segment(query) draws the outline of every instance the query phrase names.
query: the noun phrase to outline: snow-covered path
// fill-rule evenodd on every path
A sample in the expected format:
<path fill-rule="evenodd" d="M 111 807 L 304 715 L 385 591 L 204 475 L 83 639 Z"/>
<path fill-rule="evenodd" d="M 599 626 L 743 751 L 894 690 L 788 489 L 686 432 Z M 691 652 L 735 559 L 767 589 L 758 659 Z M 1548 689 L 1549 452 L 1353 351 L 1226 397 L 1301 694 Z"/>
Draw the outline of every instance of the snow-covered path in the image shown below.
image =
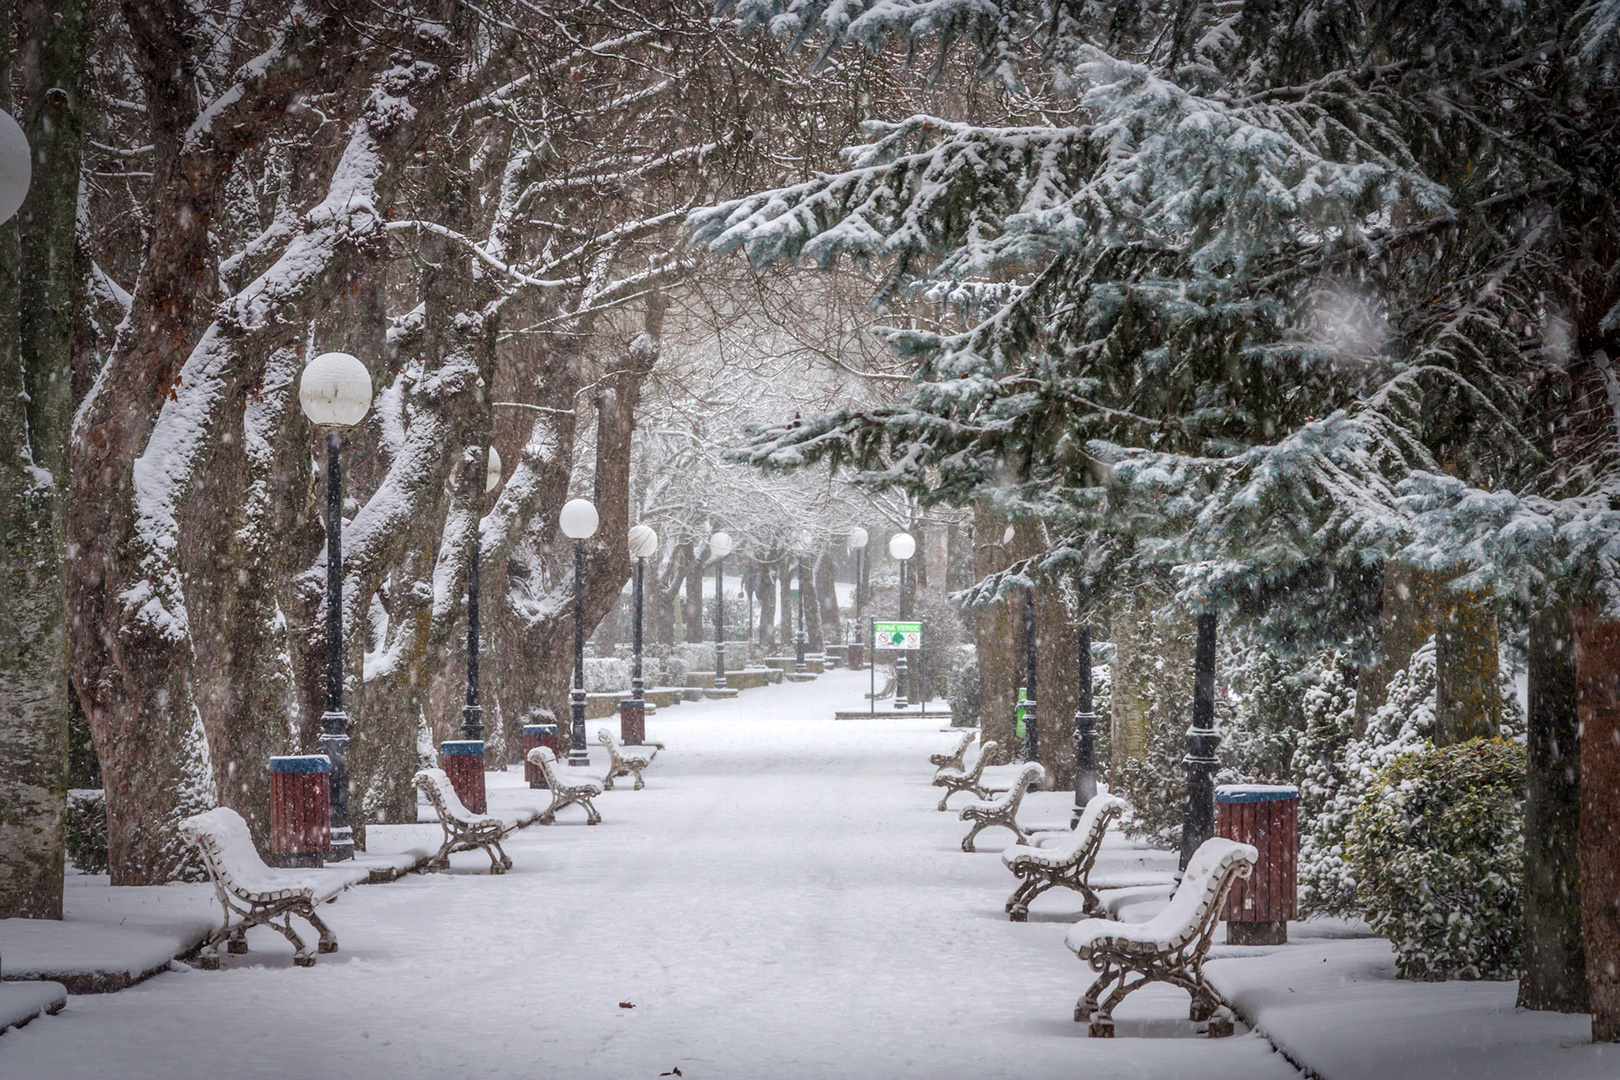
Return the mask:
<path fill-rule="evenodd" d="M 456 871 L 352 890 L 327 912 L 343 948 L 310 970 L 292 968 L 287 944 L 266 931 L 221 971 L 167 973 L 120 994 L 73 998 L 66 1013 L 0 1039 L 0 1073 L 6 1080 L 227 1077 L 592 1077 L 759 1078 L 959 1078 L 1132 1077 L 1266 1080 L 1299 1075 L 1254 1034 L 1214 1041 L 1190 1036 L 1184 993 L 1151 987 L 1126 1002 L 1116 1040 L 1089 1040 L 1069 1014 L 1090 973 L 1061 945 L 1077 906 L 1065 895 L 1042 899 L 1028 924 L 1009 924 L 1001 906 L 1013 882 L 994 854 L 963 855 L 956 846 L 966 826 L 936 811 L 926 756 L 951 742 L 934 721 L 833 722 L 832 710 L 858 702 L 865 676 L 835 671 L 813 683 L 752 689 L 733 701 L 680 705 L 649 721 L 650 735 L 668 743 L 641 792 L 617 789 L 598 800 L 605 824 L 588 829 L 572 809 L 557 828 L 530 827 L 508 842 L 515 871 L 489 878 L 477 853 L 458 857 Z"/>

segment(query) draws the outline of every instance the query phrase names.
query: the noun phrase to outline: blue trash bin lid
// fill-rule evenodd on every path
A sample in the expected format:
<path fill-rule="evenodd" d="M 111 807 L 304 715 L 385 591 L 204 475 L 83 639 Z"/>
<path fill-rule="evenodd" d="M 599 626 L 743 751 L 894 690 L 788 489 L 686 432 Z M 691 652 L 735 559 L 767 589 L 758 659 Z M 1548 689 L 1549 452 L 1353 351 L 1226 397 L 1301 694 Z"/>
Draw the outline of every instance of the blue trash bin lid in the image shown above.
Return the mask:
<path fill-rule="evenodd" d="M 483 755 L 485 751 L 485 743 L 481 740 L 449 740 L 440 744 L 440 753 L 447 756 L 472 756 Z"/>
<path fill-rule="evenodd" d="M 523 735 L 528 735 L 541 736 L 549 734 L 556 734 L 558 728 L 556 724 L 525 724 L 523 730 Z"/>
<path fill-rule="evenodd" d="M 325 773 L 331 771 L 332 765 L 330 758 L 324 754 L 317 755 L 298 755 L 272 756 L 269 760 L 269 771 L 279 773 Z"/>
<path fill-rule="evenodd" d="M 1287 785 L 1230 784 L 1217 786 L 1215 796 L 1217 802 L 1230 803 L 1244 803 L 1295 800 L 1300 796 L 1298 786 Z"/>

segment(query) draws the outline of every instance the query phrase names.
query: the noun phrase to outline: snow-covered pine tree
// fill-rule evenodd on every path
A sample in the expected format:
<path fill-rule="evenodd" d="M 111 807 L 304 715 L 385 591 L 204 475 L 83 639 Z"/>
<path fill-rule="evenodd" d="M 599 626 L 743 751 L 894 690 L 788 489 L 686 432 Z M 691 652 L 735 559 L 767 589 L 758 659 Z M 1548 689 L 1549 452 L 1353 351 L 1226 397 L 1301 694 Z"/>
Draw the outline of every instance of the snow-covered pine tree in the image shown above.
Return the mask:
<path fill-rule="evenodd" d="M 745 249 L 754 261 L 886 259 L 892 271 L 879 300 L 911 290 L 959 309 L 956 333 L 896 332 L 894 343 L 918 365 L 906 400 L 886 409 L 850 409 L 758 432 L 742 458 L 778 470 L 822 459 L 853 466 L 868 484 L 905 486 L 920 500 L 992 499 L 1008 514 L 1057 522 L 1046 564 L 1069 558 L 1096 529 L 1133 532 L 1144 555 L 1178 563 L 1186 600 L 1255 610 L 1279 642 L 1368 650 L 1378 565 L 1394 557 L 1459 579 L 1458 586 L 1555 606 L 1574 594 L 1620 610 L 1619 397 L 1609 358 L 1620 350 L 1620 231 L 1614 114 L 1620 107 L 1620 1 L 1566 0 L 1524 6 L 1457 0 L 1415 6 L 1379 0 L 1106 4 L 1029 0 L 974 6 L 939 0 L 731 0 L 741 22 L 834 48 L 899 38 L 916 51 L 967 43 L 987 74 L 1049 106 L 1036 124 L 984 127 L 931 116 L 874 126 L 843 172 L 694 213 L 695 232 L 718 249 Z M 1620 1031 L 1620 982 L 1604 1020 L 1594 1030 Z"/>

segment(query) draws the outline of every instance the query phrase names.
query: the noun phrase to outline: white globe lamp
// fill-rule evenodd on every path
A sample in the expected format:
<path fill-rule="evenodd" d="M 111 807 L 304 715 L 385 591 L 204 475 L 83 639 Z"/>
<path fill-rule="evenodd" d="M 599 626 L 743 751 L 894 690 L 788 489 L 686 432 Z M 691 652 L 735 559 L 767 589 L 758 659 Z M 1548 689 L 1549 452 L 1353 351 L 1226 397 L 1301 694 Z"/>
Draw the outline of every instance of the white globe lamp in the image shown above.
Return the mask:
<path fill-rule="evenodd" d="M 25 199 L 31 184 L 31 151 L 21 127 L 9 112 L 0 109 L 0 224 L 8 221 L 16 214 Z"/>
<path fill-rule="evenodd" d="M 643 524 L 630 528 L 628 536 L 628 544 L 630 557 L 639 559 L 651 557 L 657 551 L 658 539 L 655 529 Z"/>
<path fill-rule="evenodd" d="M 869 541 L 869 532 L 864 528 L 858 526 L 851 530 L 848 536 L 848 548 L 858 551 L 865 548 Z"/>
<path fill-rule="evenodd" d="M 576 541 L 587 539 L 595 535 L 599 524 L 599 517 L 596 508 L 589 500 L 579 498 L 568 501 L 563 507 L 559 517 L 559 524 L 565 536 Z"/>
<path fill-rule="evenodd" d="M 909 533 L 901 532 L 894 535 L 889 542 L 889 550 L 892 557 L 899 561 L 903 562 L 910 559 L 916 553 L 916 540 Z"/>
<path fill-rule="evenodd" d="M 494 491 L 500 484 L 502 477 L 502 461 L 496 448 L 492 445 L 488 448 L 486 478 L 486 493 Z"/>
<path fill-rule="evenodd" d="M 732 537 L 724 531 L 716 531 L 710 538 L 709 544 L 711 556 L 716 560 L 722 559 L 731 553 L 734 545 Z"/>
<path fill-rule="evenodd" d="M 340 352 L 328 352 L 315 357 L 303 370 L 299 387 L 300 404 L 306 417 L 317 425 L 330 428 L 349 427 L 363 419 L 369 410 L 372 402 L 372 382 L 365 365 L 353 355 Z"/>

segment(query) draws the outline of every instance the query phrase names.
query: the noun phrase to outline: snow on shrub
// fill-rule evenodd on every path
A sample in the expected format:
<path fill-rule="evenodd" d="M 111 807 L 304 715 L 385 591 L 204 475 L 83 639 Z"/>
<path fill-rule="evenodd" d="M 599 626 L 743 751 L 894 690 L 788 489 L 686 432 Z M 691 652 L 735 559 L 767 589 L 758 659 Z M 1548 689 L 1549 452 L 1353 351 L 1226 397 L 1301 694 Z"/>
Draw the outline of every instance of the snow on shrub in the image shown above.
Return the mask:
<path fill-rule="evenodd" d="M 585 658 L 584 665 L 585 688 L 587 692 L 596 693 L 629 690 L 631 661 L 616 657 Z"/>
<path fill-rule="evenodd" d="M 1434 726 L 1436 703 L 1435 647 L 1432 639 L 1414 653 L 1407 668 L 1396 673 L 1388 683 L 1385 703 L 1372 714 L 1361 737 L 1353 737 L 1354 705 L 1348 688 L 1329 681 L 1320 684 L 1320 693 L 1307 702 L 1308 725 L 1295 760 L 1301 791 L 1301 834 L 1297 867 L 1301 915 L 1328 914 L 1347 917 L 1361 914 L 1356 876 L 1349 859 L 1346 838 L 1351 819 L 1382 768 L 1398 756 L 1427 747 Z"/>
<path fill-rule="evenodd" d="M 979 669 L 976 648 L 968 643 L 957 647 L 948 654 L 944 682 L 944 696 L 949 700 L 953 726 L 976 726 L 980 723 L 981 701 Z"/>
<path fill-rule="evenodd" d="M 1359 805 L 1350 824 L 1346 847 L 1357 880 L 1360 903 L 1375 931 L 1395 944 L 1397 975 L 1410 979 L 1510 979 L 1518 976 L 1523 845 L 1522 800 L 1526 779 L 1526 756 L 1523 746 L 1495 737 L 1401 754 L 1380 770 Z"/>

